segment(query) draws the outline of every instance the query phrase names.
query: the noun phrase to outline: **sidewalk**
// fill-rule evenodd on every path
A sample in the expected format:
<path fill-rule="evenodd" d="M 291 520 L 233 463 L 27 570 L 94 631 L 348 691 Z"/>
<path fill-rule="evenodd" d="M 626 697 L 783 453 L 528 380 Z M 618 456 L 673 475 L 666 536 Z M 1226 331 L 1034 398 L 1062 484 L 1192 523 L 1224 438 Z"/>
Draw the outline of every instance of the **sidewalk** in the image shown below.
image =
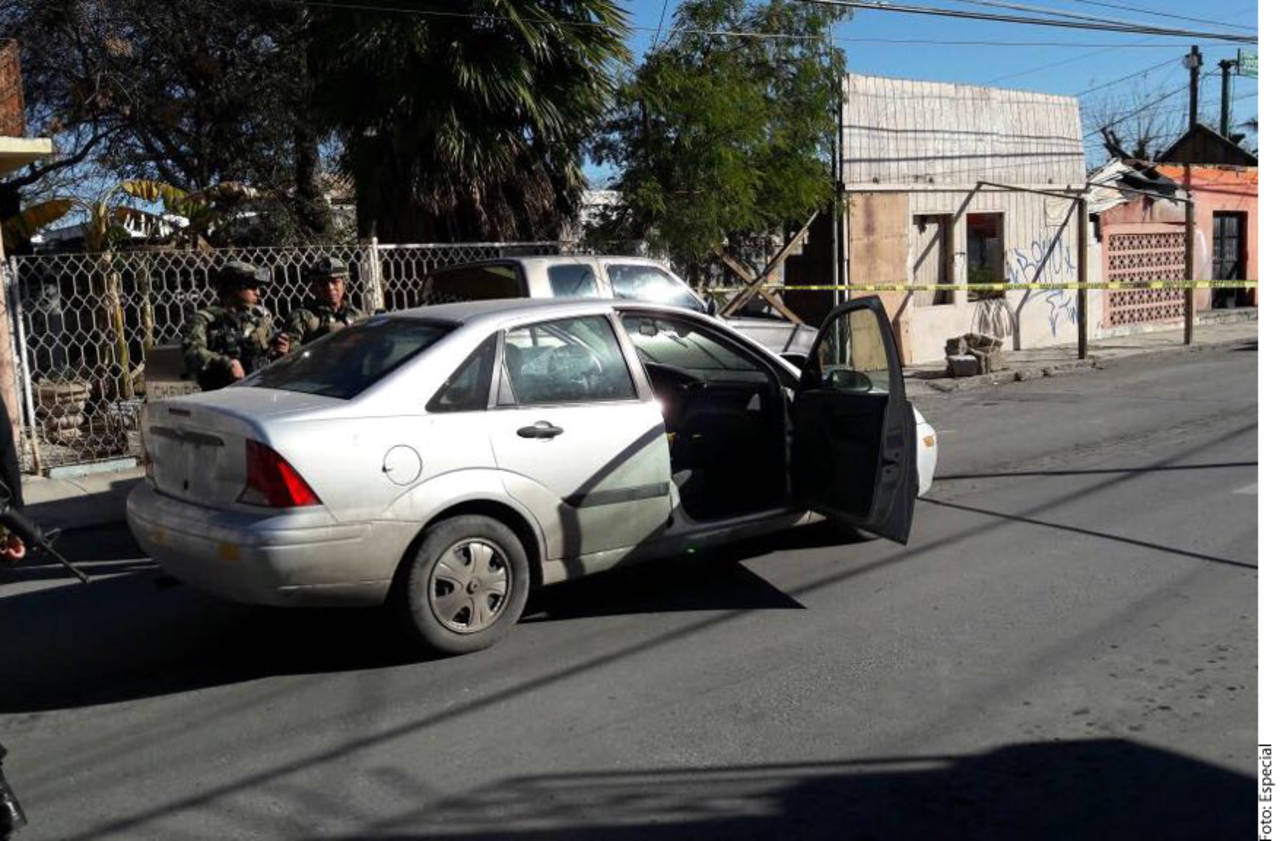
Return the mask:
<path fill-rule="evenodd" d="M 1226 311 L 1222 316 L 1209 314 L 1195 325 L 1193 345 L 1184 345 L 1182 328 L 1164 330 L 1090 341 L 1087 359 L 1078 359 L 1076 343 L 1017 351 L 1006 350 L 1004 355 L 1009 368 L 1001 372 L 962 378 L 947 377 L 945 359 L 909 365 L 904 370 L 908 399 L 945 392 L 963 391 L 1018 381 L 1067 374 L 1104 366 L 1108 362 L 1125 357 L 1149 354 L 1191 352 L 1217 347 L 1258 343 L 1258 325 L 1255 311 Z"/>
<path fill-rule="evenodd" d="M 44 528 L 76 529 L 124 521 L 125 503 L 129 492 L 145 475 L 142 467 L 113 472 L 97 473 L 73 478 L 50 478 L 42 476 L 23 476 L 24 505 L 29 516 Z"/>
<path fill-rule="evenodd" d="M 907 366 L 905 374 L 908 398 L 970 389 L 1047 376 L 1071 373 L 1100 366 L 1113 359 L 1144 354 L 1192 352 L 1213 347 L 1256 344 L 1258 335 L 1256 320 L 1242 320 L 1237 316 L 1228 323 L 1202 323 L 1196 325 L 1194 345 L 1183 346 L 1181 328 L 1098 341 L 1090 344 L 1088 360 L 1077 360 L 1075 344 L 1006 352 L 1009 369 L 998 373 L 955 379 L 946 376 L 945 364 L 943 360 Z M 143 468 L 138 467 L 122 471 L 56 479 L 39 476 L 24 476 L 23 491 L 29 515 L 46 528 L 74 529 L 123 522 L 127 493 L 143 478 Z"/>

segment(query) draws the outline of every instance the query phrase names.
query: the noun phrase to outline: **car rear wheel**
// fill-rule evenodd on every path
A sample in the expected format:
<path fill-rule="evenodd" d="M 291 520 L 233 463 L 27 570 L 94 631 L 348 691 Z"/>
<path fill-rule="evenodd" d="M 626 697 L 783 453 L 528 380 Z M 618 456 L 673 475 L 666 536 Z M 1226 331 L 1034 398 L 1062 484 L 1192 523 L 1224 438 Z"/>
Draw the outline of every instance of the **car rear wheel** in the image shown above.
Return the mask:
<path fill-rule="evenodd" d="M 478 515 L 465 515 L 447 519 L 431 527 L 409 564 L 400 593 L 400 607 L 410 629 L 428 648 L 443 654 L 459 654 L 487 648 L 502 638 L 519 619 L 528 597 L 529 585 L 528 561 L 520 540 L 508 527 L 491 518 Z"/>

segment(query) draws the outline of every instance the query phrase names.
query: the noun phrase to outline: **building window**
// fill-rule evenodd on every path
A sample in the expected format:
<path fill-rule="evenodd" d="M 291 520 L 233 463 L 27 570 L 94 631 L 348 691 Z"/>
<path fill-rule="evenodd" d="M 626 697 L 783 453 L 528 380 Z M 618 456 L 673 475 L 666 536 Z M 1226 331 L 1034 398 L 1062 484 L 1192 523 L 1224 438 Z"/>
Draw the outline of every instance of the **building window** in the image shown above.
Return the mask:
<path fill-rule="evenodd" d="M 966 215 L 966 232 L 967 284 L 1003 283 L 1004 279 L 1004 236 L 1003 213 L 975 213 Z M 967 291 L 967 301 L 1004 297 L 1003 291 L 971 290 Z"/>
<path fill-rule="evenodd" d="M 954 284 L 952 246 L 952 216 L 943 214 L 913 216 L 912 245 L 912 283 L 919 285 L 940 285 L 949 286 Z M 932 291 L 915 293 L 913 297 L 917 306 L 925 306 L 951 304 L 955 301 L 953 289 L 938 289 Z"/>

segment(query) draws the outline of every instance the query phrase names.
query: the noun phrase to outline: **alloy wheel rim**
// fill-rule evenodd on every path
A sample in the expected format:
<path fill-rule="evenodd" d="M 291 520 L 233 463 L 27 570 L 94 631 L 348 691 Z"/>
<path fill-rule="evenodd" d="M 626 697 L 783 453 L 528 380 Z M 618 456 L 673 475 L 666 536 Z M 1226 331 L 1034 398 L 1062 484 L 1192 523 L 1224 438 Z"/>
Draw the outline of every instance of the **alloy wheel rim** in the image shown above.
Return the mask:
<path fill-rule="evenodd" d="M 453 632 L 464 634 L 475 633 L 491 628 L 505 612 L 511 583 L 511 565 L 506 555 L 494 542 L 481 538 L 467 538 L 456 543 L 443 552 L 434 565 L 428 583 L 428 601 L 436 620 Z"/>

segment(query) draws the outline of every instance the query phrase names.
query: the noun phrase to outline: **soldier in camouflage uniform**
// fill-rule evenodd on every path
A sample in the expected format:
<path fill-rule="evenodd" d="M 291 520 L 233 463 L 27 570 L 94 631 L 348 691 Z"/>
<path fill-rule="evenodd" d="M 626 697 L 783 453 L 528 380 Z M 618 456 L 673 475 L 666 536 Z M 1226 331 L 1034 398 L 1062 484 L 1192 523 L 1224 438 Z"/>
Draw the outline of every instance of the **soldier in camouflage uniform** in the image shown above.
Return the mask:
<path fill-rule="evenodd" d="M 241 379 L 289 349 L 286 338 L 277 335 L 273 315 L 259 304 L 259 289 L 269 281 L 269 271 L 242 261 L 230 261 L 223 265 L 214 278 L 219 297 L 219 305 L 199 310 L 185 325 L 182 345 L 188 374 L 194 376 L 203 391 L 218 389 Z"/>
<path fill-rule="evenodd" d="M 285 334 L 292 350 L 305 345 L 320 337 L 340 330 L 365 317 L 363 312 L 349 305 L 345 298 L 345 288 L 349 274 L 345 265 L 332 257 L 324 257 L 308 268 L 306 273 L 311 289 L 312 295 L 301 308 L 293 311 L 286 320 Z"/>

